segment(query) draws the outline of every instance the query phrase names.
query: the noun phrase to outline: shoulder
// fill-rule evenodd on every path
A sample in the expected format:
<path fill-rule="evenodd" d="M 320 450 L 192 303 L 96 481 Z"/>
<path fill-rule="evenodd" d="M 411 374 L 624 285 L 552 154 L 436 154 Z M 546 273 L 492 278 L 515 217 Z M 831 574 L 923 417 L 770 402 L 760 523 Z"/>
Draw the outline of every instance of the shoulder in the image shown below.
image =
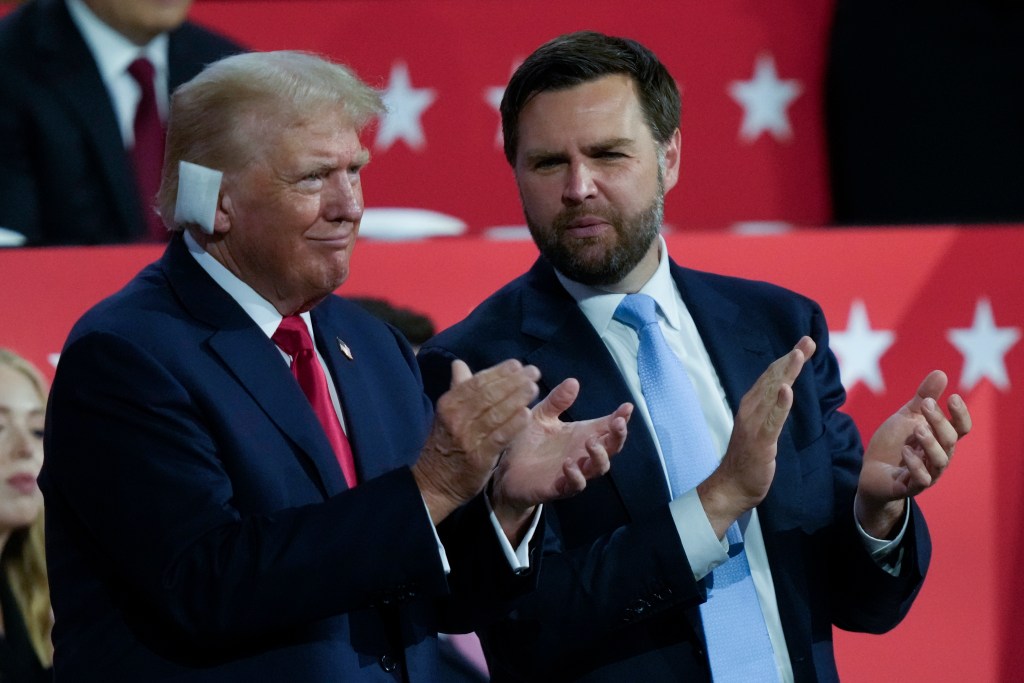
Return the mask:
<path fill-rule="evenodd" d="M 819 310 L 818 304 L 808 296 L 776 284 L 769 282 L 707 272 L 683 267 L 672 264 L 672 275 L 687 306 L 704 304 L 717 298 L 737 305 L 747 314 L 756 314 L 759 310 L 776 314 L 787 311 L 795 312 L 802 311 Z"/>
<path fill-rule="evenodd" d="M 424 349 L 435 348 L 447 348 L 459 354 L 467 353 L 473 348 L 479 348 L 490 339 L 497 338 L 507 339 L 518 335 L 524 316 L 524 301 L 529 294 L 529 274 L 525 274 L 508 283 L 488 297 L 471 311 L 467 317 L 437 334 L 424 345 Z"/>

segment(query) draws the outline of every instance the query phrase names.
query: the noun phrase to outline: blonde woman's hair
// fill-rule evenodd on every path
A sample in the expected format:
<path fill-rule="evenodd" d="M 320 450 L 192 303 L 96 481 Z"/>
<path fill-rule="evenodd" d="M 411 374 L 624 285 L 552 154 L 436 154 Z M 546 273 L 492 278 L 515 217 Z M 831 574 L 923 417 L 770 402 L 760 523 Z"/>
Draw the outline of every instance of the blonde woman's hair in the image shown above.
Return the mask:
<path fill-rule="evenodd" d="M 40 514 L 30 526 L 13 531 L 0 557 L 0 568 L 3 572 L 24 620 L 29 638 L 36 653 L 43 665 L 48 668 L 52 666 L 51 632 L 53 623 L 45 559 L 44 524 L 44 515 Z M 44 408 L 47 396 L 47 384 L 37 369 L 28 361 L 7 349 L 0 348 L 0 366 L 9 367 L 26 377 L 34 387 Z"/>

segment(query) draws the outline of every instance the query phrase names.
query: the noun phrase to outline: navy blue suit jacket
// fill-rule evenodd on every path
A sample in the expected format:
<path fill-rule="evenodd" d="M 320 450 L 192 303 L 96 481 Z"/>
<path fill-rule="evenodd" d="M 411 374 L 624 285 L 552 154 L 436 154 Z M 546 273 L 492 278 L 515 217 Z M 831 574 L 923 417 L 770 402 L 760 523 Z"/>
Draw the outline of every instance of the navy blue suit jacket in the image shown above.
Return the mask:
<path fill-rule="evenodd" d="M 25 234 L 28 245 L 55 245 L 121 243 L 134 241 L 146 234 L 142 204 L 110 98 L 90 50 L 71 18 L 63 0 L 32 0 L 0 21 L 0 226 Z M 187 22 L 169 34 L 169 90 L 194 77 L 207 64 L 244 49 L 231 40 Z"/>
<path fill-rule="evenodd" d="M 61 355 L 48 407 L 45 463 L 40 480 L 47 508 L 47 548 L 54 613 L 57 681 L 434 681 L 437 662 L 436 630 L 467 631 L 532 581 L 512 574 L 478 500 L 440 527 L 453 572 L 446 578 L 425 506 L 408 466 L 417 458 L 433 418 L 411 349 L 398 332 L 350 302 L 332 296 L 311 311 L 316 342 L 336 382 L 358 471 L 359 485 L 349 491 L 322 428 L 275 345 L 192 258 L 179 235 L 163 255 L 120 291 L 88 312 L 74 327 Z M 342 354 L 338 339 L 348 344 L 353 359 Z"/>
<path fill-rule="evenodd" d="M 794 385 L 795 405 L 780 437 L 775 479 L 758 511 L 796 681 L 837 680 L 832 647 L 832 626 L 873 633 L 888 630 L 901 620 L 919 589 L 931 552 L 924 520 L 914 505 L 899 578 L 884 573 L 871 561 L 855 531 L 852 507 L 863 447 L 851 418 L 838 411 L 845 398 L 834 356 L 828 351 L 826 322 L 819 307 L 810 300 L 775 286 L 689 270 L 672 264 L 671 273 L 693 317 L 735 414 L 741 398 L 772 361 L 788 352 L 802 335 L 812 336 L 819 348 Z M 686 681 L 710 680 L 697 607 L 705 595 L 703 582 L 695 582 L 668 510 L 669 494 L 651 435 L 641 418 L 632 419 L 625 449 L 614 458 L 609 476 L 591 482 L 581 495 L 546 507 L 548 530 L 540 587 L 507 620 L 480 632 L 495 680 Z M 542 258 L 527 273 L 495 293 L 462 322 L 436 336 L 418 352 L 427 392 L 436 397 L 447 383 L 449 361 L 458 356 L 475 369 L 511 356 L 540 367 L 544 392 L 571 376 L 581 381 L 581 395 L 563 419 L 582 420 L 607 414 L 632 397 L 604 343 Z"/>

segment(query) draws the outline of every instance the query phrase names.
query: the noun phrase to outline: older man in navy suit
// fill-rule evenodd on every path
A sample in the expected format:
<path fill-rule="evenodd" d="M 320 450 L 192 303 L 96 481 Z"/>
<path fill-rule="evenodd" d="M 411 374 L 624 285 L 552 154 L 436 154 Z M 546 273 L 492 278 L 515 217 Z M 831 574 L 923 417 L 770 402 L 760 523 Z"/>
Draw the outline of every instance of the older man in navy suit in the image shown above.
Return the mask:
<path fill-rule="evenodd" d="M 452 357 L 483 368 L 498 358 L 513 357 L 542 369 L 542 392 L 569 376 L 581 382 L 581 396 L 565 415 L 569 420 L 588 420 L 623 401 L 635 401 L 642 419 L 634 420 L 629 441 L 608 475 L 574 498 L 550 506 L 541 585 L 508 618 L 480 632 L 494 681 L 837 681 L 831 642 L 832 627 L 874 632 L 889 630 L 905 615 L 920 586 L 930 556 L 926 525 L 912 497 L 931 485 L 948 465 L 955 443 L 971 426 L 965 403 L 953 395 L 948 419 L 936 403 L 947 382 L 941 371 L 927 376 L 916 395 L 878 430 L 865 452 L 851 419 L 838 411 L 845 398 L 822 311 L 814 302 L 775 286 L 689 270 L 672 261 L 659 234 L 664 194 L 679 180 L 680 100 L 675 81 L 651 51 L 634 41 L 585 32 L 559 37 L 536 50 L 513 74 L 501 106 L 506 155 L 514 170 L 528 225 L 542 255 L 529 272 L 499 290 L 462 322 L 426 343 L 418 355 L 428 391 L 438 395 L 449 382 Z"/>
<path fill-rule="evenodd" d="M 0 227 L 22 234 L 27 245 L 57 245 L 123 243 L 166 238 L 153 209 L 159 177 L 159 160 L 139 168 L 135 161 L 137 105 L 145 101 L 142 86 L 130 72 L 130 65 L 141 57 L 153 68 L 147 77 L 156 108 L 140 126 L 150 125 L 154 160 L 161 158 L 161 121 L 166 119 L 167 98 L 174 88 L 195 76 L 206 64 L 244 49 L 236 42 L 184 20 L 193 0 L 31 0 L 0 22 Z"/>
<path fill-rule="evenodd" d="M 306 53 L 238 54 L 215 63 L 174 93 L 160 206 L 166 223 L 177 231 L 163 257 L 78 321 L 64 347 L 52 390 L 46 430 L 46 465 L 39 482 L 46 498 L 57 681 L 438 681 L 436 632 L 471 630 L 507 609 L 537 578 L 531 539 L 544 535 L 538 503 L 579 492 L 624 443 L 629 404 L 587 424 L 561 422 L 557 416 L 573 401 L 578 384 L 570 381 L 532 408 L 539 372 L 512 359 L 474 374 L 461 362 L 452 366 L 453 382 L 433 417 L 411 349 L 398 331 L 332 293 L 347 278 L 363 209 L 361 175 L 369 157 L 358 132 L 383 109 L 380 95 L 342 67 Z"/>

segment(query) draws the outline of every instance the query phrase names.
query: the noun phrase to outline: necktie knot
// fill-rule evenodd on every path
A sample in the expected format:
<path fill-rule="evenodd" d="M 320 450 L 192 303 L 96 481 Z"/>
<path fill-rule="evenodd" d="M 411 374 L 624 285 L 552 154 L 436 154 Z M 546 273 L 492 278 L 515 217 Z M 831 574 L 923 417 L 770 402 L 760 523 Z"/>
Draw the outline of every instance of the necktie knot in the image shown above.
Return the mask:
<path fill-rule="evenodd" d="M 657 323 L 656 303 L 653 298 L 645 294 L 630 294 L 625 297 L 616 309 L 613 318 L 639 332 L 643 328 L 650 324 Z"/>
<path fill-rule="evenodd" d="M 304 351 L 313 352 L 313 343 L 304 320 L 299 315 L 291 315 L 283 318 L 277 329 L 272 336 L 272 341 L 288 354 L 294 358 Z"/>
<path fill-rule="evenodd" d="M 153 82 L 155 73 L 155 69 L 152 63 L 146 57 L 139 57 L 132 62 L 128 67 L 128 72 L 139 84 L 143 90 L 154 88 Z"/>

